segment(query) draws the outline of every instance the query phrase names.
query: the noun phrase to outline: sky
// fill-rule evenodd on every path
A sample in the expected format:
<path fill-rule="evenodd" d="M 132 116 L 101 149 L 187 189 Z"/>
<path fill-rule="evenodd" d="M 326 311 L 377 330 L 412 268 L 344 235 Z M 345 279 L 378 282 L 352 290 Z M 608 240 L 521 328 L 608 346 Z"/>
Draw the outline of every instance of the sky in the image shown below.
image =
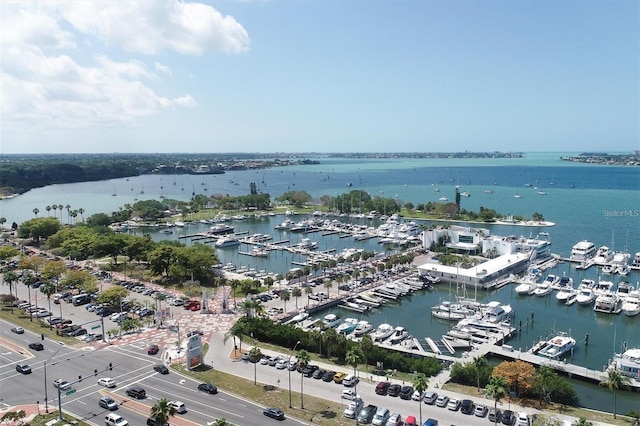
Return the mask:
<path fill-rule="evenodd" d="M 575 151 L 624 152 L 640 149 L 640 3 L 636 0 L 237 0 L 207 1 L 146 0 L 136 1 L 49 0 L 40 2 L 1 0 L 0 9 L 0 153 L 108 153 L 321 152 Z"/>

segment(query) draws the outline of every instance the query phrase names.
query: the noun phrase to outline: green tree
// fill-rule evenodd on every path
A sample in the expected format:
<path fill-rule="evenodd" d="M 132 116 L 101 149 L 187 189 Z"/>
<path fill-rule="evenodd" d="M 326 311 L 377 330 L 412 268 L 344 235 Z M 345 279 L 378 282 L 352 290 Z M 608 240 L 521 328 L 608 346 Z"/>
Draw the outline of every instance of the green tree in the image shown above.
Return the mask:
<path fill-rule="evenodd" d="M 359 347 L 354 347 L 347 351 L 345 355 L 345 360 L 347 364 L 353 367 L 353 374 L 355 378 L 354 384 L 354 388 L 355 398 L 357 398 L 357 385 L 358 381 L 357 368 L 359 363 L 363 357 Z"/>
<path fill-rule="evenodd" d="M 624 375 L 622 371 L 616 368 L 611 368 L 607 370 L 607 376 L 605 380 L 600 383 L 601 386 L 605 386 L 609 388 L 613 393 L 613 414 L 615 420 L 616 418 L 617 394 L 617 390 L 630 385 L 631 380 L 628 376 Z"/>
<path fill-rule="evenodd" d="M 487 366 L 487 362 L 485 358 L 482 356 L 477 356 L 473 358 L 473 365 L 475 370 L 476 376 L 478 394 L 480 391 L 480 382 L 483 369 Z"/>
<path fill-rule="evenodd" d="M 298 299 L 302 294 L 300 287 L 295 287 L 294 289 L 293 287 L 291 294 L 295 299 L 296 307 L 296 311 L 298 308 Z"/>
<path fill-rule="evenodd" d="M 497 403 L 508 394 L 509 390 L 509 385 L 507 381 L 504 377 L 500 376 L 492 376 L 490 379 L 488 384 L 485 389 L 488 397 L 494 400 L 494 408 L 497 412 Z M 494 426 L 497 425 L 497 416 L 494 421 Z"/>
<path fill-rule="evenodd" d="M 303 349 L 298 352 L 296 359 L 297 358 L 298 363 L 301 367 L 303 369 L 309 364 L 310 360 L 310 356 L 308 352 Z M 304 393 L 303 388 L 303 384 L 304 374 L 301 374 L 301 408 L 304 409 L 303 397 Z"/>
<path fill-rule="evenodd" d="M 9 285 L 10 294 L 12 295 L 13 293 L 13 284 L 18 281 L 18 278 L 15 272 L 11 271 L 8 271 L 3 274 L 3 281 Z M 13 303 L 11 306 L 11 312 L 13 312 Z M 16 300 L 17 298 L 17 287 L 16 289 Z"/>
<path fill-rule="evenodd" d="M 241 352 L 242 348 L 242 338 L 246 335 L 248 331 L 246 326 L 244 322 L 239 320 L 226 332 L 224 336 L 223 343 L 227 342 L 229 338 L 233 338 L 234 344 L 234 351 L 238 346 L 236 340 L 240 342 L 239 349 Z"/>
<path fill-rule="evenodd" d="M 285 314 L 287 312 L 286 305 L 287 301 L 291 300 L 290 299 L 290 295 L 289 291 L 285 290 L 281 291 L 280 290 L 279 296 L 282 301 L 283 301 L 284 305 L 284 310 Z"/>
<path fill-rule="evenodd" d="M 374 349 L 375 349 L 375 345 L 370 335 L 364 335 L 360 341 L 360 348 L 362 352 L 364 359 L 365 366 L 365 370 L 368 374 L 368 356 L 373 353 Z"/>
<path fill-rule="evenodd" d="M 174 416 L 176 412 L 175 407 L 171 405 L 169 399 L 163 398 L 151 407 L 151 417 L 154 417 L 156 421 L 159 425 L 167 424 L 170 416 Z"/>
<path fill-rule="evenodd" d="M 420 425 L 424 424 L 422 423 L 422 413 L 421 409 L 422 405 L 422 397 L 424 392 L 428 388 L 429 380 L 424 373 L 418 373 L 415 377 L 412 384 L 415 390 L 419 392 L 421 397 L 418 401 L 419 409 L 419 413 Z"/>
<path fill-rule="evenodd" d="M 254 385 L 257 385 L 257 365 L 262 355 L 260 348 L 254 346 L 249 352 L 249 357 L 251 361 L 254 365 Z"/>
<path fill-rule="evenodd" d="M 120 286 L 113 286 L 107 289 L 106 289 L 99 294 L 97 300 L 98 303 L 107 305 L 113 309 L 120 310 L 121 302 L 129 295 L 129 291 L 127 288 Z"/>
<path fill-rule="evenodd" d="M 52 282 L 47 281 L 39 287 L 41 293 L 45 294 L 47 298 L 49 312 L 52 312 L 51 307 L 51 295 L 53 295 L 56 291 L 56 286 L 51 283 Z M 52 325 L 50 325 L 50 328 L 52 328 Z"/>

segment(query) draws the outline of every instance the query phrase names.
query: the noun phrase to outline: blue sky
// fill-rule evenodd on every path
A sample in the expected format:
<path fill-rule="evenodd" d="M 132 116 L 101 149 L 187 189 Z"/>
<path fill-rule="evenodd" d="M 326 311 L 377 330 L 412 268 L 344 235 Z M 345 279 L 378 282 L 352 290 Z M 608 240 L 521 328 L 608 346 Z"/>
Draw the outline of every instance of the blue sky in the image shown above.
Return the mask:
<path fill-rule="evenodd" d="M 283 152 L 546 151 L 628 151 L 640 148 L 640 13 L 638 1 L 483 1 L 267 0 L 179 2 L 171 0 L 148 0 L 143 2 L 65 1 L 3 1 L 0 5 L 1 38 L 0 153 L 104 152 Z"/>

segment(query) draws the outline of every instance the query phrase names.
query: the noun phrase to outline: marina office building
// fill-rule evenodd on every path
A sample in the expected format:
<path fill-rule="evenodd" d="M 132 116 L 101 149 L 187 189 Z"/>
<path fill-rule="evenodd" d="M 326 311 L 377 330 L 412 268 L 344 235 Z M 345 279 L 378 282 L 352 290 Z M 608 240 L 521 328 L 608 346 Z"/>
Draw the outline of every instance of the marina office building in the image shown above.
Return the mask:
<path fill-rule="evenodd" d="M 420 274 L 429 274 L 437 277 L 444 282 L 452 282 L 478 288 L 489 288 L 512 275 L 517 275 L 526 271 L 531 262 L 538 263 L 551 259 L 550 241 L 535 238 L 491 236 L 487 229 L 464 227 L 455 225 L 448 227 L 439 227 L 425 231 L 422 236 L 424 246 L 428 248 L 444 241 L 446 246 L 453 251 L 462 252 L 471 255 L 480 253 L 490 259 L 469 268 L 464 268 L 459 265 L 447 266 L 432 262 L 428 262 L 417 266 Z"/>

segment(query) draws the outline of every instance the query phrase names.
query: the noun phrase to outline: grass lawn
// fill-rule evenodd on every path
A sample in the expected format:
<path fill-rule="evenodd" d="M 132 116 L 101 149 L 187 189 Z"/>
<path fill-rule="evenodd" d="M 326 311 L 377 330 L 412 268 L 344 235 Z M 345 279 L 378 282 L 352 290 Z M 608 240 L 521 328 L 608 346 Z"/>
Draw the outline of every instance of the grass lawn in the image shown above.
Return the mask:
<path fill-rule="evenodd" d="M 30 315 L 22 310 L 14 307 L 11 313 L 11 308 L 3 307 L 0 311 L 0 318 L 1 318 L 17 326 L 20 326 L 37 334 L 45 334 L 45 340 L 53 340 L 64 343 L 68 345 L 74 345 L 80 342 L 72 337 L 56 335 L 55 327 L 53 328 L 47 323 L 45 319 L 36 318 L 30 319 Z"/>
<path fill-rule="evenodd" d="M 55 411 L 48 414 L 37 415 L 29 424 L 32 426 L 44 426 L 48 422 L 54 419 L 58 419 L 58 413 L 59 412 Z M 79 420 L 73 417 L 63 413 L 63 418 L 66 422 L 80 426 L 89 426 L 89 423 Z"/>

